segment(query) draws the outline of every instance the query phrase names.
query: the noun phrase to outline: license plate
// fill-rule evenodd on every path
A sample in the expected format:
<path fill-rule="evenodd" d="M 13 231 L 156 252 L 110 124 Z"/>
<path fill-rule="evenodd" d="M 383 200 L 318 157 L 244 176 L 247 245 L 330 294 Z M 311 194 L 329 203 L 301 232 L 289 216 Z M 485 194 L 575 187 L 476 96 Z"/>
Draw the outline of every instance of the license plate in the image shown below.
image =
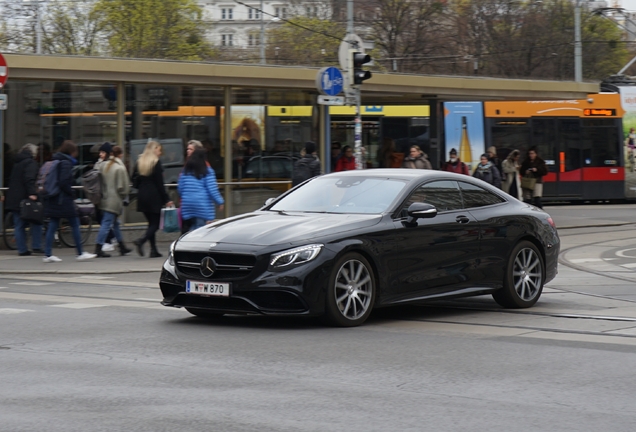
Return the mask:
<path fill-rule="evenodd" d="M 230 293 L 230 283 L 210 282 L 199 282 L 187 280 L 186 283 L 186 293 L 195 294 L 201 294 L 213 296 L 218 296 L 229 297 Z"/>

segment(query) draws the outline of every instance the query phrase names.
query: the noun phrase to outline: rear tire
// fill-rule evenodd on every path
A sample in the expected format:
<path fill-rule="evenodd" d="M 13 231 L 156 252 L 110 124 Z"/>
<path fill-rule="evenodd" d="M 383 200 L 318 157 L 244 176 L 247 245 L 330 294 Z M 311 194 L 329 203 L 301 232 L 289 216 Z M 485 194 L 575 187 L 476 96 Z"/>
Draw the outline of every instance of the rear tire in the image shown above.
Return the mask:
<path fill-rule="evenodd" d="M 543 258 L 537 247 L 532 243 L 528 241 L 522 241 L 513 248 L 506 270 L 503 288 L 492 294 L 495 301 L 500 305 L 506 308 L 528 308 L 534 305 L 538 300 L 541 295 L 545 278 L 545 268 Z"/>
<path fill-rule="evenodd" d="M 191 314 L 197 317 L 207 319 L 213 319 L 222 317 L 225 314 L 221 313 L 208 311 L 203 309 L 189 308 L 184 308 Z"/>
<path fill-rule="evenodd" d="M 347 327 L 358 326 L 365 322 L 371 313 L 375 300 L 376 285 L 372 266 L 363 256 L 357 253 L 348 253 L 341 257 L 335 264 L 329 282 L 327 291 L 325 320 L 328 324 L 341 327 Z"/>

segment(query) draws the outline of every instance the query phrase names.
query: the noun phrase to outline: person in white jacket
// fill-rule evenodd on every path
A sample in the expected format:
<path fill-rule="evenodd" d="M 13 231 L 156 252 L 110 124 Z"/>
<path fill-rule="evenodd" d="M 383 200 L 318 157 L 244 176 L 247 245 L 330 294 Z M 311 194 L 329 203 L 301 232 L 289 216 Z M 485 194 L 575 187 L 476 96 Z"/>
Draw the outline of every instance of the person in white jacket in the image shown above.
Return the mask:
<path fill-rule="evenodd" d="M 502 165 L 502 169 L 505 176 L 502 189 L 505 192 L 518 199 L 522 198 L 520 175 L 519 176 L 520 165 L 519 160 L 520 154 L 519 150 L 513 150 L 503 162 Z"/>

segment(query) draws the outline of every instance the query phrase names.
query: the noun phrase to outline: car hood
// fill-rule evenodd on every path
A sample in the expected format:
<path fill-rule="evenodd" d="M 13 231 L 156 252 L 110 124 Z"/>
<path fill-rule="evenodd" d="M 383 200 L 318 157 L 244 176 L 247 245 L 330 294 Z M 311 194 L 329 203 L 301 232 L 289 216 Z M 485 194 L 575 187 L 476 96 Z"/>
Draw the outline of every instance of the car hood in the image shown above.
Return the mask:
<path fill-rule="evenodd" d="M 263 211 L 246 214 L 222 220 L 206 226 L 190 233 L 181 238 L 180 243 L 203 243 L 236 244 L 262 246 L 296 242 L 372 226 L 381 221 L 382 215 L 348 214 L 335 214 Z"/>

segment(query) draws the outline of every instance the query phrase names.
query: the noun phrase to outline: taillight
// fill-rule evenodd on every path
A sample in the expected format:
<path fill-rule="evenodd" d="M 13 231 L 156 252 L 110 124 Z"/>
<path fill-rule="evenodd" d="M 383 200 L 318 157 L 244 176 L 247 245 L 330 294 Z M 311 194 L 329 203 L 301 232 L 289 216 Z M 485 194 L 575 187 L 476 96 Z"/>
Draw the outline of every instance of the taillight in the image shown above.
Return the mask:
<path fill-rule="evenodd" d="M 551 217 L 549 217 L 548 216 L 547 221 L 553 228 L 556 228 L 556 224 L 555 223 Z"/>

